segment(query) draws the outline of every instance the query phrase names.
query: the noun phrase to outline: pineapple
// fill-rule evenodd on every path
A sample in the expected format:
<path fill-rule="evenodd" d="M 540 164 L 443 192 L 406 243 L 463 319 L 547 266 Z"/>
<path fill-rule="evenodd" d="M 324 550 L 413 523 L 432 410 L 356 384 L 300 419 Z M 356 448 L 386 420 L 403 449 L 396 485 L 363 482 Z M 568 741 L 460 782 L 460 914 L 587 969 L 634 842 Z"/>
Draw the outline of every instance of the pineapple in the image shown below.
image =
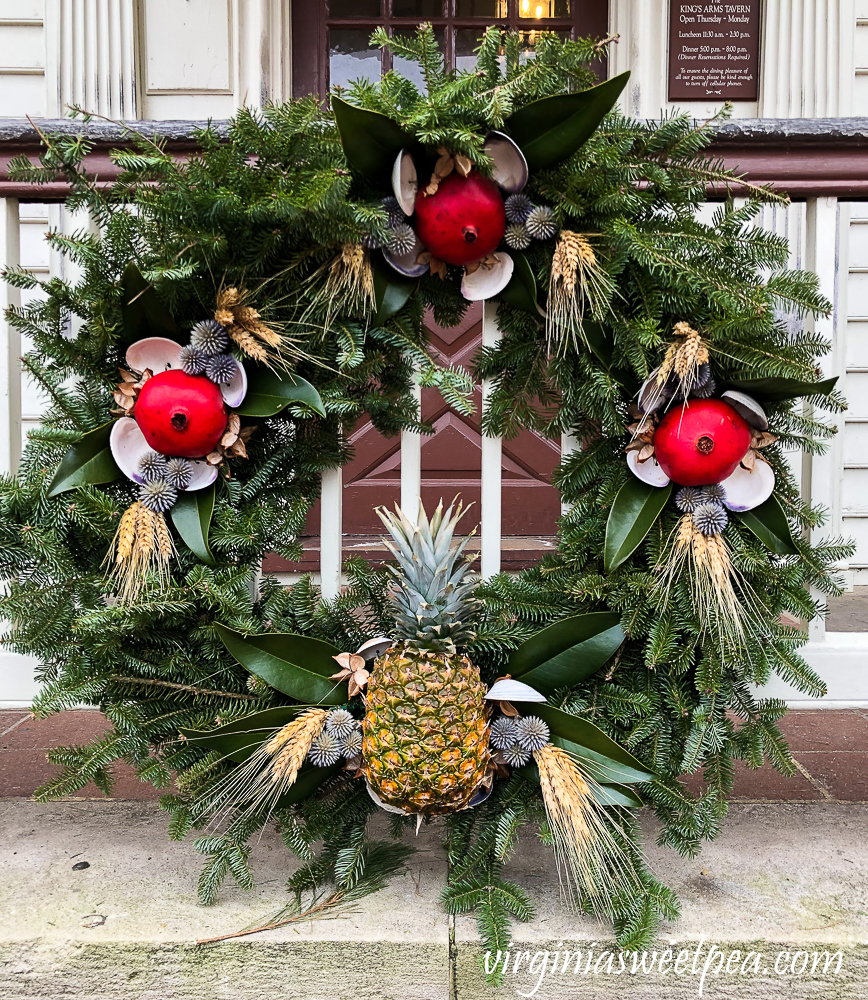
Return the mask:
<path fill-rule="evenodd" d="M 417 524 L 413 524 L 397 506 L 394 516 L 381 508 L 377 512 L 394 541 L 385 543 L 398 562 L 391 596 L 397 622 L 391 647 L 375 662 L 366 691 L 366 713 L 363 725 L 363 757 L 369 784 L 385 802 L 409 812 L 432 815 L 464 808 L 485 777 L 489 758 L 485 692 L 477 667 L 456 648 L 473 636 L 467 620 L 479 604 L 470 596 L 474 585 L 464 581 L 470 563 L 462 557 L 467 540 L 452 546 L 452 535 L 463 510 L 453 502 L 444 514 L 442 500 L 429 522 L 421 505 Z"/>

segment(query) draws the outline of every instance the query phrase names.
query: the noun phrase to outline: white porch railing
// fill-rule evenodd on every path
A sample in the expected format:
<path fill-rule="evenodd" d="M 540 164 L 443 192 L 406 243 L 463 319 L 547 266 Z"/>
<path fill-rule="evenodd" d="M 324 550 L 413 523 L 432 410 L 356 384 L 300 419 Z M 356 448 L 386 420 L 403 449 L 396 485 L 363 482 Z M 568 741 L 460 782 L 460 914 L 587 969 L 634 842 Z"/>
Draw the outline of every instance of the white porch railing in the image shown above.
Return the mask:
<path fill-rule="evenodd" d="M 832 317 L 818 322 L 818 328 L 834 345 L 823 363 L 824 374 L 845 374 L 846 289 L 847 261 L 845 234 L 846 207 L 831 197 L 808 199 L 804 251 L 805 266 L 819 273 L 821 290 L 837 306 Z M 772 682 L 764 693 L 785 698 L 797 707 L 868 707 L 868 633 L 827 633 L 823 619 L 815 619 L 810 625 L 810 641 L 805 650 L 807 659 L 829 685 L 827 699 L 807 699 L 781 682 Z M 7 474 L 16 471 L 21 452 L 21 347 L 19 334 L 0 316 L 0 471 Z M 486 579 L 499 572 L 501 564 L 501 439 L 483 436 L 481 455 L 481 575 Z M 323 475 L 321 509 L 320 579 L 324 597 L 336 597 L 341 587 L 343 478 L 340 468 Z M 815 537 L 841 534 L 841 489 L 844 466 L 840 437 L 823 457 L 803 457 L 801 469 L 804 488 L 813 500 L 830 508 L 830 520 Z M 31 658 L 0 651 L 0 707 L 26 707 L 36 691 Z M 421 491 L 421 436 L 407 431 L 401 437 L 401 505 L 411 511 Z M 20 263 L 19 200 L 0 196 L 0 263 L 13 267 Z M 496 325 L 496 308 L 486 303 L 483 318 L 483 345 L 494 346 L 500 335 Z M 0 281 L 0 310 L 19 303 L 19 291 Z M 566 455 L 578 446 L 574 439 L 564 434 L 561 452 Z M 490 385 L 482 384 L 483 402 L 490 396 Z"/>

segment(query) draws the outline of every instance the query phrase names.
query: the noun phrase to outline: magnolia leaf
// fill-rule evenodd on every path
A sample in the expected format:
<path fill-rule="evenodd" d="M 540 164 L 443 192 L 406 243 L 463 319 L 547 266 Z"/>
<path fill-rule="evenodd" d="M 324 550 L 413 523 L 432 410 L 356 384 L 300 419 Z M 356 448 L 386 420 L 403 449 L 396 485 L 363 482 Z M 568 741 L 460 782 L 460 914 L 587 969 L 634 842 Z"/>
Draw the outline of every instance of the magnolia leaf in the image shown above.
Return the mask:
<path fill-rule="evenodd" d="M 625 640 L 620 624 L 620 615 L 612 612 L 595 612 L 568 618 L 550 625 L 521 644 L 510 656 L 508 671 L 512 677 L 549 696 L 556 688 L 574 685 L 595 673 L 612 655 Z"/>
<path fill-rule="evenodd" d="M 331 99 L 331 106 L 347 161 L 351 168 L 364 175 L 384 188 L 388 187 L 394 161 L 402 148 L 408 147 L 413 144 L 398 123 L 383 114 L 354 106 L 334 95 Z"/>
<path fill-rule="evenodd" d="M 778 555 L 797 555 L 798 551 L 788 519 L 777 497 L 773 495 L 767 500 L 752 510 L 736 513 L 729 515 L 739 519 L 752 531 L 769 550 Z"/>
<path fill-rule="evenodd" d="M 549 726 L 552 743 L 578 757 L 594 779 L 603 784 L 630 784 L 651 780 L 654 776 L 641 762 L 596 726 L 588 721 L 548 705 L 534 705 L 532 714 L 539 716 Z"/>
<path fill-rule="evenodd" d="M 281 809 L 299 802 L 309 797 L 323 783 L 341 770 L 345 762 L 341 760 L 334 764 L 324 767 L 315 766 L 307 759 L 302 765 L 293 784 L 277 801 L 274 809 Z"/>
<path fill-rule="evenodd" d="M 619 784 L 604 784 L 597 780 L 590 787 L 590 792 L 599 804 L 606 806 L 618 806 L 630 808 L 640 807 L 644 804 L 641 798 L 627 786 Z M 539 768 L 535 761 L 531 762 L 517 769 L 517 773 L 538 784 L 540 783 Z"/>
<path fill-rule="evenodd" d="M 388 265 L 383 262 L 378 255 L 372 259 L 372 266 L 376 312 L 373 319 L 374 325 L 381 326 L 386 320 L 400 311 L 413 294 L 418 284 L 418 280 L 401 275 Z"/>
<path fill-rule="evenodd" d="M 514 266 L 512 278 L 499 295 L 503 301 L 514 307 L 522 309 L 538 317 L 541 311 L 537 301 L 537 289 L 536 280 L 532 269 L 525 255 L 518 251 L 510 250 L 510 256 L 512 257 Z"/>
<path fill-rule="evenodd" d="M 347 682 L 336 682 L 328 678 L 336 671 L 333 657 L 341 651 L 327 642 L 306 636 L 288 633 L 273 633 L 245 637 L 219 623 L 214 623 L 217 633 L 230 653 L 250 672 L 260 677 L 278 691 L 306 704 L 339 705 L 348 699 Z"/>
<path fill-rule="evenodd" d="M 82 435 L 80 439 L 67 450 L 49 487 L 47 495 L 51 497 L 85 485 L 95 485 L 113 482 L 121 476 L 121 472 L 114 460 L 109 447 L 109 438 L 115 421 L 111 421 Z"/>
<path fill-rule="evenodd" d="M 615 105 L 630 76 L 629 71 L 582 92 L 545 98 L 527 105 L 505 120 L 504 129 L 520 147 L 531 171 L 544 170 L 557 165 L 576 152 L 595 132 L 607 114 Z"/>
<path fill-rule="evenodd" d="M 299 706 L 280 706 L 252 714 L 210 731 L 202 731 L 187 729 L 180 730 L 183 736 L 194 746 L 199 746 L 208 751 L 217 750 L 224 756 L 236 763 L 240 763 L 247 759 L 257 747 L 270 738 L 281 728 L 294 719 L 303 708 Z"/>
<path fill-rule="evenodd" d="M 279 374 L 259 365 L 249 377 L 247 393 L 243 401 L 236 411 L 239 415 L 251 417 L 265 417 L 275 415 L 292 403 L 302 404 L 307 406 L 322 417 L 327 416 L 319 393 L 313 385 L 299 376 L 284 371 Z"/>
<path fill-rule="evenodd" d="M 208 536 L 215 503 L 215 487 L 213 483 L 209 486 L 200 490 L 180 492 L 177 501 L 171 509 L 171 517 L 175 527 L 186 545 L 201 561 L 212 566 L 217 564 L 209 546 Z"/>
<path fill-rule="evenodd" d="M 727 381 L 724 388 L 731 388 L 744 393 L 761 402 L 779 402 L 802 397 L 830 395 L 838 380 L 837 376 L 817 382 L 810 382 L 782 377 L 773 377 L 743 380 Z"/>
<path fill-rule="evenodd" d="M 635 550 L 643 540 L 661 513 L 672 492 L 672 484 L 662 487 L 654 487 L 632 476 L 619 491 L 612 506 L 607 522 L 604 547 L 604 569 L 608 574 L 623 563 Z"/>
<path fill-rule="evenodd" d="M 159 298 L 153 286 L 148 283 L 135 263 L 130 262 L 126 265 L 122 278 L 122 291 L 121 310 L 124 332 L 123 340 L 125 347 L 145 337 L 165 337 L 179 342 L 181 338 L 176 324 L 168 308 Z"/>

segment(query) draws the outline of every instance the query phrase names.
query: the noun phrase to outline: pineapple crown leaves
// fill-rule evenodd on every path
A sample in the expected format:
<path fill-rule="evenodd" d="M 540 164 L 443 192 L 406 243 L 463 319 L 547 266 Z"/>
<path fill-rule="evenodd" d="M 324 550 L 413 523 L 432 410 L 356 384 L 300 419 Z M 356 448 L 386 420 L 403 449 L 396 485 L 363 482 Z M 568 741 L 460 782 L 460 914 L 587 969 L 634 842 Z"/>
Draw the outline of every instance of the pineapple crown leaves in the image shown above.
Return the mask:
<path fill-rule="evenodd" d="M 394 514 L 381 507 L 376 511 L 392 538 L 382 540 L 399 565 L 388 567 L 395 579 L 391 596 L 397 619 L 396 637 L 414 642 L 421 648 L 452 651 L 456 641 L 474 637 L 467 620 L 480 604 L 471 596 L 477 584 L 466 579 L 471 560 L 463 555 L 471 534 L 453 545 L 455 527 L 466 511 L 460 502 L 453 501 L 444 512 L 442 499 L 429 520 L 420 500 L 418 519 L 414 524 L 397 505 Z"/>

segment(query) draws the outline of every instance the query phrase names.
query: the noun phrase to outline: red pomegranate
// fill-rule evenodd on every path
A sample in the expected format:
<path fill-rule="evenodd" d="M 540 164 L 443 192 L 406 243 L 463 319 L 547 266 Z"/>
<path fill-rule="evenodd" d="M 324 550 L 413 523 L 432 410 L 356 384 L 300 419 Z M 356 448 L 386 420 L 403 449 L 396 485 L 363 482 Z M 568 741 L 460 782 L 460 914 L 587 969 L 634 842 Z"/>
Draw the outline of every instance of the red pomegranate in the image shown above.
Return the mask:
<path fill-rule="evenodd" d="M 732 474 L 750 447 L 751 433 L 747 423 L 729 404 L 717 399 L 690 400 L 684 407 L 674 407 L 662 419 L 655 432 L 653 440 L 656 460 L 665 473 L 677 484 L 684 486 L 702 486 L 721 482 Z"/>
<path fill-rule="evenodd" d="M 180 370 L 167 370 L 148 379 L 141 390 L 135 405 L 135 418 L 149 446 L 163 455 L 193 458 L 201 458 L 213 450 L 224 433 L 227 423 L 227 413 L 222 394 L 216 384 L 204 376 L 189 375 Z"/>
<path fill-rule="evenodd" d="M 463 265 L 482 259 L 495 250 L 503 238 L 506 224 L 503 198 L 496 184 L 473 169 L 466 178 L 454 171 L 442 180 L 435 195 L 426 195 L 423 188 L 418 192 L 415 203 L 417 235 L 427 250 L 437 258 L 450 264 Z"/>

